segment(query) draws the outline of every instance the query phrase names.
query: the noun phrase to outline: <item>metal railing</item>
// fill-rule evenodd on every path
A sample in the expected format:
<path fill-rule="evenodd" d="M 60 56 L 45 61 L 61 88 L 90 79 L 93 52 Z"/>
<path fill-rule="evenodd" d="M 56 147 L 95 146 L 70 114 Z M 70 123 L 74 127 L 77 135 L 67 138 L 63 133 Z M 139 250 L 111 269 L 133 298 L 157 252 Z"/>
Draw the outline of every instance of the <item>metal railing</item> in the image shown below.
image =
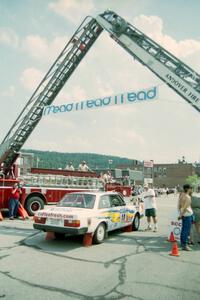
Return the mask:
<path fill-rule="evenodd" d="M 29 174 L 19 179 L 24 182 L 24 186 L 42 187 L 73 188 L 96 189 L 102 188 L 102 184 L 98 178 L 79 177 L 69 176 L 49 175 L 43 175 Z"/>

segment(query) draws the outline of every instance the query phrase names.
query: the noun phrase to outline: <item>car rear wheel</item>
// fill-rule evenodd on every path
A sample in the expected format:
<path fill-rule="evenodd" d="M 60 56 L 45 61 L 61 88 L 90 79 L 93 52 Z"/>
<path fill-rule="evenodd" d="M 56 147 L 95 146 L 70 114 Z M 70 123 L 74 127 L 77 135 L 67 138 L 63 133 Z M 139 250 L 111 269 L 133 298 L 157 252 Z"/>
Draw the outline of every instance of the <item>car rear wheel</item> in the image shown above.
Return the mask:
<path fill-rule="evenodd" d="M 37 196 L 33 196 L 33 197 L 28 198 L 26 202 L 25 207 L 27 211 L 30 216 L 33 216 L 35 212 L 44 208 L 44 202 L 41 198 Z"/>
<path fill-rule="evenodd" d="M 98 244 L 103 243 L 104 240 L 106 235 L 106 227 L 104 223 L 101 223 L 97 228 L 94 234 L 94 236 L 93 240 L 95 244 Z"/>
<path fill-rule="evenodd" d="M 134 231 L 138 231 L 140 224 L 140 218 L 139 214 L 136 214 L 133 221 L 132 226 L 132 227 Z"/>

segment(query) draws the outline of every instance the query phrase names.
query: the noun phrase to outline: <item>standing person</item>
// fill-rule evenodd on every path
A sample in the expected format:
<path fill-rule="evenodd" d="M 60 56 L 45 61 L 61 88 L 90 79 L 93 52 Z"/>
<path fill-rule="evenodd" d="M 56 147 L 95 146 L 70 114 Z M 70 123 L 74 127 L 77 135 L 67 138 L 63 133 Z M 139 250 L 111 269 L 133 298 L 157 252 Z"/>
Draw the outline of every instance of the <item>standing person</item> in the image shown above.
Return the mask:
<path fill-rule="evenodd" d="M 112 175 L 111 171 L 107 171 L 107 177 L 108 183 L 111 183 L 113 178 L 112 179 Z"/>
<path fill-rule="evenodd" d="M 110 171 L 106 171 L 108 172 L 104 172 L 103 176 L 105 183 L 110 183 L 112 180 L 112 176 Z"/>
<path fill-rule="evenodd" d="M 144 198 L 145 215 L 147 218 L 148 228 L 147 226 L 146 230 L 152 230 L 151 223 L 151 218 L 153 219 L 154 227 L 154 232 L 157 232 L 157 208 L 155 196 L 155 193 L 153 189 L 149 188 L 148 184 L 145 184 L 144 187 L 144 191 L 142 195 L 143 200 Z"/>
<path fill-rule="evenodd" d="M 72 163 L 73 162 L 69 162 L 66 167 L 65 170 L 72 171 L 76 170 L 75 169 Z"/>
<path fill-rule="evenodd" d="M 79 163 L 79 167 L 78 170 L 81 171 L 86 172 L 90 171 L 90 169 L 87 165 L 85 161 L 82 161 L 80 165 Z"/>
<path fill-rule="evenodd" d="M 187 245 L 188 239 L 189 237 L 192 224 L 193 212 L 191 206 L 191 202 L 192 188 L 189 184 L 185 184 L 183 187 L 183 192 L 180 194 L 178 206 L 179 214 L 179 219 L 182 219 L 181 238 L 181 244 L 182 250 L 189 251 L 190 251 L 190 249 Z"/>
<path fill-rule="evenodd" d="M 13 219 L 17 217 L 17 215 L 20 202 L 19 204 L 19 202 L 20 196 L 22 192 L 21 189 L 17 183 L 15 183 L 12 189 L 9 201 L 9 219 L 11 220 L 15 220 Z"/>
<path fill-rule="evenodd" d="M 196 227 L 196 231 L 198 236 L 198 242 L 200 245 L 200 197 L 194 196 L 192 196 L 192 201 L 191 206 L 193 211 L 194 217 L 194 226 Z"/>
<path fill-rule="evenodd" d="M 103 172 L 101 172 L 99 178 L 100 181 L 102 185 L 103 190 L 105 191 L 105 183 L 104 176 Z"/>
<path fill-rule="evenodd" d="M 108 183 L 108 176 L 107 172 L 104 172 L 103 177 L 103 178 L 105 185 Z"/>

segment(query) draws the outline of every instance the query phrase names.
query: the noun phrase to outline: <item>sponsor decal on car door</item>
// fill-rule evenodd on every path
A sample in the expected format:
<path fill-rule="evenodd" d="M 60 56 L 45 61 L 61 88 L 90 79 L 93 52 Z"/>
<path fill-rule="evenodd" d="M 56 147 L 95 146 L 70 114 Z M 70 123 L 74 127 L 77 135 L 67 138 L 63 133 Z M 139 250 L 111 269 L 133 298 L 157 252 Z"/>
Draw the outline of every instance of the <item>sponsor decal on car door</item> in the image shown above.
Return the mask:
<path fill-rule="evenodd" d="M 127 210 L 126 205 L 122 198 L 118 195 L 110 195 L 110 198 L 111 206 L 113 210 L 113 215 L 112 220 L 114 229 L 115 228 L 120 228 L 125 226 L 127 218 Z"/>

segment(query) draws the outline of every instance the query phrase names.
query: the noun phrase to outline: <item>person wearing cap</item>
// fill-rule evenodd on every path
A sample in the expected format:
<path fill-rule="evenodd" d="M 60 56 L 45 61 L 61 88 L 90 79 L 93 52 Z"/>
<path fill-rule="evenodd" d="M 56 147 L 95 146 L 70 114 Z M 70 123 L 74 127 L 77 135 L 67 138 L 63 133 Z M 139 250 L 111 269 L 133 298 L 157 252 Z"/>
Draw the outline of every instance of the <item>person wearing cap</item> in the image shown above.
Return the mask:
<path fill-rule="evenodd" d="M 78 170 L 81 171 L 86 172 L 90 171 L 90 170 L 85 161 L 82 161 L 79 165 L 79 166 Z"/>
<path fill-rule="evenodd" d="M 189 237 L 193 219 L 193 212 L 191 206 L 191 202 L 192 188 L 189 184 L 185 184 L 183 187 L 183 191 L 180 196 L 179 198 L 178 205 L 179 215 L 178 219 L 182 219 L 181 235 L 180 237 L 182 250 L 189 251 L 190 251 L 190 249 L 187 245 L 188 241 L 188 237 Z"/>
<path fill-rule="evenodd" d="M 144 191 L 142 194 L 142 198 L 144 199 L 145 215 L 147 217 L 147 221 L 148 225 L 146 229 L 147 230 L 152 230 L 151 223 L 151 218 L 153 219 L 154 227 L 153 231 L 156 232 L 157 232 L 157 208 L 155 196 L 155 192 L 153 189 L 149 188 L 148 184 L 145 184 L 144 187 Z"/>
<path fill-rule="evenodd" d="M 76 170 L 75 169 L 72 163 L 73 162 L 69 162 L 66 167 L 65 170 L 72 171 Z"/>

